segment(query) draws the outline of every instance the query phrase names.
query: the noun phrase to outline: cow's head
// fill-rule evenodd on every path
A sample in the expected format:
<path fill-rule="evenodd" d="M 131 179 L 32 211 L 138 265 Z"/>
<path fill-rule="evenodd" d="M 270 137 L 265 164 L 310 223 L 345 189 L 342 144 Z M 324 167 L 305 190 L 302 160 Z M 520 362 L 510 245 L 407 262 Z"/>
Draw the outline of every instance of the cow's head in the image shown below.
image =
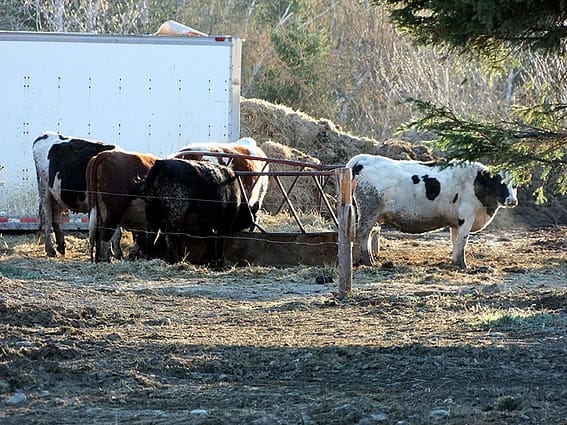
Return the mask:
<path fill-rule="evenodd" d="M 501 184 L 506 186 L 507 195 L 504 200 L 504 207 L 514 207 L 518 204 L 517 191 L 516 187 L 514 185 L 514 179 L 507 173 L 503 172 L 498 174 L 501 180 Z"/>
<path fill-rule="evenodd" d="M 513 179 L 506 173 L 499 173 L 491 175 L 487 169 L 483 169 L 478 171 L 474 184 L 475 192 L 478 199 L 489 209 L 496 209 L 499 207 L 514 207 L 518 204 L 516 188 L 513 185 Z"/>

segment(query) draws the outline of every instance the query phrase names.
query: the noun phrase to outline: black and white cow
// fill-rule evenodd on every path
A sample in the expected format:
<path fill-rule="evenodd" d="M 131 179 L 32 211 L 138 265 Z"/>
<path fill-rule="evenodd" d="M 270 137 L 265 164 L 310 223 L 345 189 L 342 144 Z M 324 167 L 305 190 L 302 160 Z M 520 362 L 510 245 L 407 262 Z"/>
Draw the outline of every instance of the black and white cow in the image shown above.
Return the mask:
<path fill-rule="evenodd" d="M 379 235 L 380 225 L 385 224 L 407 233 L 422 233 L 444 228 L 450 227 L 453 246 L 452 261 L 460 267 L 466 270 L 465 247 L 469 233 L 482 230 L 491 222 L 500 207 L 513 207 L 517 205 L 516 189 L 500 174 L 491 176 L 487 167 L 482 164 L 469 162 L 454 164 L 423 163 L 409 160 L 394 160 L 380 156 L 361 154 L 352 158 L 347 165 L 352 171 L 354 197 L 358 216 L 356 230 L 361 252 L 361 263 L 370 265 L 375 264 L 379 246 L 376 247 L 376 253 L 372 253 L 370 234 L 375 225 L 378 232 L 374 241 L 379 245 Z"/>
<path fill-rule="evenodd" d="M 253 216 L 242 192 L 235 173 L 228 167 L 210 162 L 178 159 L 164 159 L 156 161 L 148 173 L 143 183 L 142 192 L 146 198 L 146 228 L 150 235 L 155 234 L 154 240 L 165 238 L 165 253 L 149 253 L 149 255 L 158 257 L 172 263 L 178 262 L 184 258 L 187 235 L 206 238 L 206 253 L 201 262 L 210 263 L 217 266 L 225 265 L 223 236 L 250 227 L 253 222 Z"/>
<path fill-rule="evenodd" d="M 39 197 L 40 201 L 39 212 L 41 221 L 40 232 L 44 234 L 45 249 L 48 256 L 52 257 L 57 256 L 51 238 L 52 227 L 55 234 L 57 250 L 60 254 L 65 255 L 65 242 L 63 233 L 60 226 L 60 217 L 63 211 L 68 210 L 75 212 L 88 213 L 88 207 L 86 193 L 86 180 L 85 173 L 89 160 L 98 153 L 107 150 L 116 149 L 115 145 L 89 140 L 70 137 L 51 132 L 46 132 L 33 141 L 33 156 L 36 169 Z"/>

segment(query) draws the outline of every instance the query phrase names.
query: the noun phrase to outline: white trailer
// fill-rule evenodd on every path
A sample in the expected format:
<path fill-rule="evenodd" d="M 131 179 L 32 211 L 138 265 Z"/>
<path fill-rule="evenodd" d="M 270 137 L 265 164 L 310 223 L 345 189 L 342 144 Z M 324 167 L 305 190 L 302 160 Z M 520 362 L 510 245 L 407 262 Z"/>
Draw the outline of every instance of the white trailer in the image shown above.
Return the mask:
<path fill-rule="evenodd" d="M 65 135 L 98 140 L 119 145 L 124 149 L 164 156 L 191 142 L 230 142 L 238 139 L 240 124 L 241 39 L 231 36 L 211 37 L 131 36 L 55 33 L 0 32 L 0 165 L 4 167 L 0 172 L 0 230 L 33 230 L 39 227 L 37 185 L 32 153 L 32 142 L 46 130 L 56 131 Z M 87 218 L 73 214 L 65 227 L 79 229 L 86 228 Z"/>

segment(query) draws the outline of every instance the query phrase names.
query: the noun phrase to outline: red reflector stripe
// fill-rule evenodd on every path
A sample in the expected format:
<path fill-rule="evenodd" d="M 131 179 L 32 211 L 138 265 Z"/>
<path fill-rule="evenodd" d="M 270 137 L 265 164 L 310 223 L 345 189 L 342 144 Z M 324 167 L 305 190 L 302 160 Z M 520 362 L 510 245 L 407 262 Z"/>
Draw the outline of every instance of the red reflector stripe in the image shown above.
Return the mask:
<path fill-rule="evenodd" d="M 20 222 L 25 223 L 36 223 L 40 221 L 40 219 L 38 218 L 20 218 Z"/>
<path fill-rule="evenodd" d="M 216 38 L 215 36 L 215 41 L 220 42 L 224 42 L 226 38 L 225 37 L 217 36 Z"/>
<path fill-rule="evenodd" d="M 5 217 L 0 217 L 0 223 L 5 223 L 9 221 L 9 219 Z"/>

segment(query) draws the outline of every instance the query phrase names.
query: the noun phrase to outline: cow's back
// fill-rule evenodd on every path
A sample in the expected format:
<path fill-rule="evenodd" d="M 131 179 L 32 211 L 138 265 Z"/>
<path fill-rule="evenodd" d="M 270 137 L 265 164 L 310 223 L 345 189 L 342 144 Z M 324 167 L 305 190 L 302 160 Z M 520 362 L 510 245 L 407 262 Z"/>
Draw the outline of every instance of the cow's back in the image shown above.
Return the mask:
<path fill-rule="evenodd" d="M 433 163 L 423 163 L 415 161 L 400 161 L 378 156 L 360 155 L 353 158 L 348 165 L 352 170 L 357 191 L 363 191 L 375 197 L 380 213 L 378 221 L 392 226 L 408 233 L 421 233 L 449 226 L 458 226 L 459 209 L 463 200 L 476 203 L 473 182 L 477 171 L 475 166 L 464 166 L 443 167 Z"/>
<path fill-rule="evenodd" d="M 90 140 L 75 138 L 69 138 L 53 133 L 45 133 L 34 141 L 33 148 L 38 178 L 44 178 L 57 199 L 66 207 L 74 211 L 87 212 L 87 205 L 85 197 L 86 185 L 86 170 L 88 163 L 92 157 L 103 151 L 114 149 L 115 145 Z"/>
<path fill-rule="evenodd" d="M 110 219 L 112 226 L 121 224 L 131 229 L 141 229 L 145 224 L 143 204 L 137 200 L 142 195 L 141 182 L 158 158 L 151 154 L 146 154 L 117 150 L 103 151 L 92 158 L 88 164 L 86 173 L 89 208 L 96 208 L 103 220 Z M 129 211 L 135 207 L 137 211 Z"/>
<path fill-rule="evenodd" d="M 157 160 L 144 180 L 143 191 L 147 198 L 147 221 L 153 221 L 154 228 L 160 220 L 163 227 L 163 217 L 168 217 L 168 226 L 181 227 L 186 227 L 207 233 L 212 227 L 224 232 L 237 231 L 251 225 L 252 220 L 246 204 L 244 202 L 234 173 L 230 168 L 207 162 L 177 159 Z"/>

